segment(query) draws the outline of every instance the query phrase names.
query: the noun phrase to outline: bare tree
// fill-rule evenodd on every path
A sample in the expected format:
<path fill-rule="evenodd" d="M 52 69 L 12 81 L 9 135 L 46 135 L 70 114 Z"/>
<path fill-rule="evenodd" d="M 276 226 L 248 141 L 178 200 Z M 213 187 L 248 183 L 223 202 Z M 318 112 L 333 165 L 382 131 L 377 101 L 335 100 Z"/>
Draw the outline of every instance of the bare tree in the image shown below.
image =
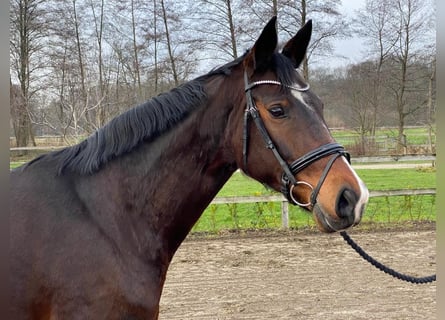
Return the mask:
<path fill-rule="evenodd" d="M 333 41 L 343 38 L 349 34 L 349 28 L 348 23 L 340 11 L 339 8 L 342 0 L 301 0 L 295 1 L 296 7 L 291 12 L 297 12 L 297 15 L 291 14 L 294 19 L 299 25 L 297 29 L 305 24 L 308 19 L 312 19 L 314 23 L 314 30 L 311 42 L 302 65 L 303 74 L 308 81 L 310 76 L 309 65 L 309 59 L 315 60 L 320 59 L 326 60 L 333 52 Z"/>
<path fill-rule="evenodd" d="M 19 86 L 13 85 L 10 80 L 10 118 L 15 138 L 15 145 L 18 147 L 23 147 L 27 145 L 27 141 L 28 135 L 23 136 L 23 131 L 28 132 L 22 129 L 29 127 L 29 118 L 28 113 L 21 88 Z"/>
<path fill-rule="evenodd" d="M 136 23 L 135 14 L 136 7 L 135 6 L 135 0 L 131 0 L 130 3 L 131 20 L 132 36 L 132 40 L 134 56 L 135 72 L 136 79 L 137 83 L 137 87 L 139 94 L 139 96 L 142 96 L 141 75 L 140 68 L 139 56 L 138 52 L 137 37 L 136 31 L 137 27 Z"/>
<path fill-rule="evenodd" d="M 125 100 L 130 106 L 140 102 L 144 99 L 142 82 L 143 66 L 141 62 L 145 48 L 144 40 L 141 35 L 141 27 L 147 23 L 148 19 L 142 19 L 141 16 L 145 16 L 146 8 L 142 2 L 137 0 L 129 1 L 106 1 L 108 13 L 105 19 L 104 40 L 110 51 L 110 58 L 108 67 L 115 81 L 114 92 L 115 104 Z M 110 110 L 110 115 L 116 113 Z M 121 108 L 117 107 L 116 111 Z M 110 19 L 111 15 L 114 18 Z"/>
<path fill-rule="evenodd" d="M 75 136 L 89 132 L 91 127 L 87 123 L 88 100 L 87 75 L 86 68 L 85 53 L 86 45 L 82 37 L 81 32 L 82 27 L 79 7 L 79 3 L 75 0 L 67 0 L 56 3 L 52 3 L 51 21 L 53 22 L 49 27 L 48 33 L 51 35 L 48 40 L 47 52 L 50 58 L 50 65 L 51 71 L 48 81 L 50 86 L 56 91 L 55 98 L 58 101 L 50 104 L 57 109 L 57 114 L 59 123 L 64 136 L 71 132 Z M 57 24 L 53 23 L 57 20 Z"/>
<path fill-rule="evenodd" d="M 309 60 L 327 59 L 333 52 L 333 41 L 343 38 L 349 34 L 349 28 L 346 20 L 341 13 L 339 8 L 342 0 L 295 0 L 255 1 L 251 0 L 246 2 L 250 10 L 258 19 L 264 23 L 272 13 L 279 16 L 278 21 L 282 39 L 287 39 L 293 36 L 298 29 L 302 26 L 310 19 L 312 19 L 314 26 L 310 44 L 304 60 L 301 66 L 305 78 L 309 80 Z"/>
<path fill-rule="evenodd" d="M 406 120 L 407 117 L 418 109 L 421 105 L 415 105 L 408 103 L 409 93 L 418 90 L 415 86 L 416 82 L 411 80 L 410 75 L 412 71 L 416 56 L 418 53 L 423 40 L 423 36 L 429 31 L 426 28 L 425 18 L 427 18 L 427 13 L 425 10 L 425 1 L 415 0 L 395 0 L 396 19 L 393 24 L 394 31 L 399 35 L 397 43 L 394 49 L 393 57 L 399 66 L 394 73 L 395 82 L 392 88 L 395 99 L 398 116 L 398 132 L 399 152 L 406 149 L 406 140 L 404 132 Z"/>
<path fill-rule="evenodd" d="M 421 51 L 423 47 L 429 45 L 427 35 L 431 33 L 431 26 L 427 24 L 431 18 L 432 5 L 429 1 L 413 0 L 367 0 L 365 8 L 359 16 L 361 35 L 367 38 L 372 52 L 376 53 L 376 58 L 378 62 L 374 77 L 375 81 L 373 87 L 375 92 L 374 101 L 374 118 L 382 103 L 382 73 L 385 68 L 391 75 L 391 81 L 386 82 L 386 89 L 390 89 L 394 107 L 397 112 L 398 140 L 398 153 L 406 149 L 406 141 L 404 130 L 407 117 L 413 114 L 421 107 L 422 103 L 412 103 L 413 92 L 417 92 L 416 97 L 424 95 L 425 87 L 421 85 L 416 77 L 416 57 Z"/>
<path fill-rule="evenodd" d="M 174 82 L 176 86 L 179 85 L 179 80 L 177 71 L 176 66 L 176 60 L 173 54 L 171 38 L 170 37 L 169 26 L 168 17 L 166 9 L 164 2 L 164 0 L 159 0 L 161 1 L 162 17 L 165 29 L 166 38 L 166 42 L 169 56 L 171 66 L 171 70 L 173 75 Z"/>
<path fill-rule="evenodd" d="M 11 0 L 10 14 L 11 90 L 11 107 L 12 127 L 18 134 L 20 144 L 28 144 L 32 139 L 32 130 L 41 130 L 44 125 L 49 132 L 59 132 L 67 136 L 88 134 L 114 116 L 153 95 L 169 89 L 213 66 L 233 59 L 245 52 L 259 33 L 262 25 L 273 15 L 278 15 L 280 39 L 284 41 L 295 34 L 296 30 L 309 19 L 313 20 L 313 35 L 306 62 L 302 66 L 305 76 L 313 75 L 312 84 L 316 87 L 322 73 L 311 72 L 309 63 L 332 54 L 334 41 L 345 36 L 349 30 L 340 9 L 340 0 L 214 0 L 180 1 L 158 0 L 151 2 L 140 0 L 119 1 L 115 0 Z M 434 27 L 424 25 L 417 27 L 421 14 L 426 18 L 431 5 L 425 5 L 424 11 L 415 9 L 420 0 L 367 0 L 367 6 L 359 17 L 361 35 L 368 38 L 367 48 L 370 53 L 365 64 L 355 66 L 354 70 L 336 70 L 336 76 L 325 75 L 323 86 L 316 88 L 326 102 L 326 117 L 339 125 L 350 125 L 340 120 L 349 115 L 361 134 L 374 134 L 377 124 L 393 125 L 403 119 L 402 126 L 422 118 L 423 123 L 432 123 L 435 106 L 434 89 L 435 77 L 432 70 L 434 51 L 426 53 L 424 47 L 430 47 L 431 41 L 422 36 Z M 406 15 L 409 3 L 413 10 Z M 425 117 L 427 113 L 432 115 L 430 121 Z M 29 16 L 19 16 L 25 11 Z"/>
<path fill-rule="evenodd" d="M 84 59 L 83 55 L 84 55 L 80 32 L 80 21 L 78 13 L 78 5 L 77 0 L 72 0 L 72 8 L 74 28 L 75 35 L 76 51 L 78 62 L 79 69 L 80 73 L 81 99 L 83 107 L 82 109 L 86 111 L 88 96 L 87 98 L 86 80 L 86 76 Z M 84 114 L 88 117 L 88 111 Z"/>
<path fill-rule="evenodd" d="M 248 15 L 242 15 L 241 12 L 244 12 L 242 7 L 243 3 L 238 0 L 200 0 L 193 3 L 193 12 L 191 26 L 194 30 L 197 45 L 199 49 L 203 51 L 203 59 L 208 60 L 218 60 L 223 62 L 235 59 L 239 56 L 241 40 L 242 35 L 245 34 L 245 27 L 250 20 Z M 244 16 L 244 24 L 241 23 L 240 16 Z"/>
<path fill-rule="evenodd" d="M 104 19 L 104 0 L 100 0 L 99 16 L 96 15 L 96 11 L 95 6 L 92 0 L 90 0 L 90 6 L 93 14 L 94 30 L 96 36 L 97 44 L 97 50 L 98 58 L 97 65 L 98 63 L 99 87 L 99 101 L 102 101 L 106 94 L 105 95 L 106 90 L 104 81 L 103 58 L 103 41 Z M 100 102 L 98 107 L 97 118 L 96 122 L 99 126 L 103 126 L 106 121 L 106 110 L 104 105 Z"/>
<path fill-rule="evenodd" d="M 154 32 L 153 36 L 154 44 L 154 74 L 155 82 L 154 93 L 157 94 L 158 92 L 159 75 L 158 72 L 158 39 L 157 16 L 156 12 L 157 12 L 157 4 L 156 0 L 154 0 L 153 3 L 153 7 L 154 27 Z"/>
<path fill-rule="evenodd" d="M 369 140 L 367 138 L 375 128 L 376 118 L 375 111 L 375 99 L 376 93 L 373 87 L 375 86 L 375 80 L 374 76 L 377 62 L 372 61 L 368 61 L 363 63 L 352 65 L 347 68 L 346 76 L 344 80 L 339 80 L 343 85 L 342 90 L 345 94 L 344 98 L 345 104 L 349 109 L 349 113 L 347 117 L 353 125 L 354 130 L 358 133 L 359 139 L 358 150 L 354 150 L 358 154 L 364 154 L 372 150 L 369 149 L 373 147 L 373 139 Z M 372 139 L 375 136 L 371 134 Z"/>
<path fill-rule="evenodd" d="M 233 19 L 233 15 L 231 5 L 231 0 L 227 0 L 225 1 L 227 8 L 227 18 L 230 30 L 231 45 L 233 54 L 233 58 L 236 59 L 238 56 L 238 51 L 236 43 L 235 32 L 235 28 Z"/>
<path fill-rule="evenodd" d="M 12 108 L 16 109 L 11 115 L 15 124 L 14 129 L 17 140 L 16 141 L 17 146 L 27 146 L 30 142 L 35 145 L 31 114 L 32 110 L 31 105 L 31 100 L 36 88 L 32 88 L 33 81 L 37 81 L 39 77 L 38 73 L 41 67 L 39 59 L 39 55 L 42 49 L 42 39 L 45 35 L 45 11 L 43 6 L 44 0 L 16 0 L 10 2 L 10 56 L 12 76 L 18 81 L 21 93 L 13 92 L 13 101 Z"/>
<path fill-rule="evenodd" d="M 428 92 L 427 115 L 428 137 L 429 152 L 431 153 L 435 152 L 433 146 L 433 137 L 432 139 L 433 134 L 435 119 L 435 97 L 436 91 L 435 93 L 436 73 L 436 59 L 434 55 L 430 65 L 431 66 L 430 70 L 430 77 L 428 83 Z"/>
<path fill-rule="evenodd" d="M 390 32 L 390 25 L 393 19 L 392 5 L 389 1 L 375 0 L 367 0 L 363 9 L 359 10 L 357 17 L 354 21 L 356 28 L 356 32 L 362 37 L 366 39 L 370 54 L 366 57 L 377 61 L 374 72 L 367 75 L 373 80 L 368 86 L 362 89 L 372 92 L 372 97 L 370 108 L 372 113 L 371 120 L 371 128 L 370 132 L 371 136 L 375 136 L 377 124 L 377 116 L 384 100 L 383 74 L 383 68 L 384 64 L 392 52 L 397 41 L 397 34 Z"/>
<path fill-rule="evenodd" d="M 157 68 L 159 76 L 163 76 L 159 84 L 163 86 L 160 90 L 168 89 L 181 83 L 187 80 L 190 75 L 195 71 L 197 52 L 200 48 L 200 45 L 194 34 L 194 30 L 190 27 L 190 19 L 189 14 L 191 2 L 178 2 L 162 0 L 157 12 L 160 25 L 157 25 Z"/>

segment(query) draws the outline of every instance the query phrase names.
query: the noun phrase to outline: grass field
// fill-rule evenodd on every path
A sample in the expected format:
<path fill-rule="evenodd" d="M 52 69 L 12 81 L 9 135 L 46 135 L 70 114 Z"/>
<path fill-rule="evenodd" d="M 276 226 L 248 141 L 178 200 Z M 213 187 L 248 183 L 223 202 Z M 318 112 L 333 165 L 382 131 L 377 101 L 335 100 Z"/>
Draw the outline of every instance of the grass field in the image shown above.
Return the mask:
<path fill-rule="evenodd" d="M 428 143 L 428 127 L 416 127 L 414 128 L 405 128 L 405 133 L 407 140 L 407 145 L 422 145 Z M 359 137 L 356 131 L 343 129 L 341 130 L 333 130 L 332 134 L 336 141 L 342 144 L 346 145 L 354 139 Z M 381 128 L 376 131 L 376 139 L 377 141 L 386 139 L 391 138 L 396 139 L 398 135 L 397 129 L 393 128 Z M 433 130 L 433 142 L 435 139 L 435 127 Z"/>
<path fill-rule="evenodd" d="M 210 205 L 192 230 L 196 232 L 207 232 L 214 233 L 230 229 L 235 230 L 273 228 L 281 228 L 281 205 L 278 201 L 268 203 Z M 374 224 L 379 223 L 389 224 L 394 223 L 405 223 L 411 221 L 436 221 L 435 206 L 435 196 L 394 196 L 387 197 L 370 198 L 369 202 L 362 221 L 363 224 L 370 223 Z M 432 170 L 408 169 L 362 169 L 357 171 L 358 175 L 365 181 L 369 190 L 384 190 L 407 189 L 434 188 L 436 184 L 436 173 Z M 237 171 L 220 191 L 218 196 L 233 196 L 266 195 L 274 193 L 257 182 L 252 180 Z M 289 206 L 289 227 L 294 228 L 316 228 L 311 214 L 295 206 Z"/>
<path fill-rule="evenodd" d="M 18 167 L 22 165 L 24 162 L 14 161 L 15 162 L 10 162 L 10 169 L 13 169 Z"/>

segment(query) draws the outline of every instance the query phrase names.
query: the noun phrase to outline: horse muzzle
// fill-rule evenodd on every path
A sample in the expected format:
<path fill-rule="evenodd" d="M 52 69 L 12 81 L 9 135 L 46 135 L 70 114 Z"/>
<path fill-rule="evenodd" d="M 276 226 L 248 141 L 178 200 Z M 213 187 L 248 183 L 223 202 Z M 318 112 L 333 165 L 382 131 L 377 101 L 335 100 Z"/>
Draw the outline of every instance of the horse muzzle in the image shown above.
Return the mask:
<path fill-rule="evenodd" d="M 321 231 L 328 233 L 336 232 L 345 230 L 358 224 L 361 220 L 369 195 L 370 194 L 362 182 L 360 188 L 360 193 L 348 188 L 344 188 L 338 193 L 335 205 L 335 216 L 328 213 L 320 202 L 315 203 L 312 209 L 315 218 Z"/>

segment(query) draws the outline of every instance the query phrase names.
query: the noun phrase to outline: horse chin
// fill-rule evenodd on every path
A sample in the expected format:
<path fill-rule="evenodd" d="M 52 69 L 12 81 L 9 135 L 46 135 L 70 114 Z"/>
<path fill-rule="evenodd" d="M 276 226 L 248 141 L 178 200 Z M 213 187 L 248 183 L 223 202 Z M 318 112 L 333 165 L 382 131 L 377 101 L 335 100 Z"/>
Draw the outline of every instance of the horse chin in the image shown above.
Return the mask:
<path fill-rule="evenodd" d="M 332 233 L 342 231 L 352 226 L 349 221 L 341 219 L 333 219 L 329 214 L 325 212 L 321 206 L 318 203 L 314 205 L 312 212 L 317 223 L 319 230 L 325 233 Z"/>

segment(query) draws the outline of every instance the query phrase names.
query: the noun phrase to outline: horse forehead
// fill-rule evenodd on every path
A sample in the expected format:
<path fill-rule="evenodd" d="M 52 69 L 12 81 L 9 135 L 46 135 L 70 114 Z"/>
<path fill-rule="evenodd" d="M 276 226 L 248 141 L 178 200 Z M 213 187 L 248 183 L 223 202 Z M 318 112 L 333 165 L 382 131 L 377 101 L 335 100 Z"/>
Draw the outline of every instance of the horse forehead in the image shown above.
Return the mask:
<path fill-rule="evenodd" d="M 304 91 L 300 91 L 295 89 L 291 89 L 291 93 L 293 97 L 297 99 L 304 107 L 314 112 L 315 112 L 315 108 L 309 104 L 305 98 L 305 95 L 307 99 L 307 95 Z"/>
<path fill-rule="evenodd" d="M 307 114 L 309 115 L 311 121 L 318 121 L 314 119 L 318 119 L 322 121 L 317 122 L 321 125 L 320 129 L 323 128 L 329 131 L 327 126 L 323 119 L 323 117 L 319 112 L 317 108 L 317 103 L 321 103 L 317 96 L 309 93 L 311 91 L 300 91 L 295 89 L 291 89 L 291 94 L 305 109 L 309 111 Z M 317 123 L 315 122 L 311 122 L 312 124 Z"/>

